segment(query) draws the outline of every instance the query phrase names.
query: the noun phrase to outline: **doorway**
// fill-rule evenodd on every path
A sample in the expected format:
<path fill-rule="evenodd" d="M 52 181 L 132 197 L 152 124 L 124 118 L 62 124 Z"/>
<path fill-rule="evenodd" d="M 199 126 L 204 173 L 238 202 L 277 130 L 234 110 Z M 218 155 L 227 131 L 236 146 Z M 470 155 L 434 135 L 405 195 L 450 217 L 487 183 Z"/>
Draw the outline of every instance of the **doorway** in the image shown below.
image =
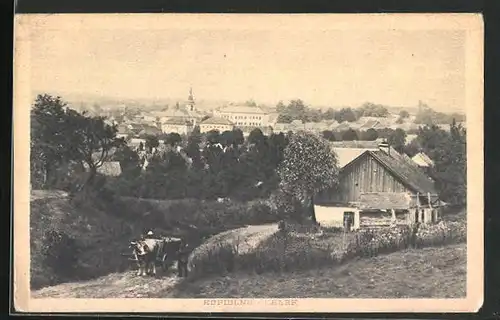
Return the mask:
<path fill-rule="evenodd" d="M 344 212 L 343 218 L 343 222 L 344 228 L 346 231 L 351 231 L 352 227 L 354 223 L 354 212 Z"/>

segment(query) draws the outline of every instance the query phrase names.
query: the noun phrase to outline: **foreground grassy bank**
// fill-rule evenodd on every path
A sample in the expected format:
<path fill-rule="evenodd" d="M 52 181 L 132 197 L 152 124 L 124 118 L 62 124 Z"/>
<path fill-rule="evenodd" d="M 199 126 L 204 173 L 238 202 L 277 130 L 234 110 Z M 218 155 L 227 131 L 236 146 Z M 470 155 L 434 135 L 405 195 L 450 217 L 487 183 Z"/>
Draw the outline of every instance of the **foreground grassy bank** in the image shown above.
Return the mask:
<path fill-rule="evenodd" d="M 464 298 L 466 293 L 466 243 L 460 243 L 447 246 L 418 249 L 411 249 L 370 258 L 357 258 L 342 265 L 333 267 L 325 266 L 321 268 L 283 273 L 269 273 L 259 274 L 242 272 L 234 273 L 221 277 L 215 277 L 177 284 L 175 290 L 170 289 L 160 292 L 152 297 L 167 298 L 277 298 L 438 298 Z"/>
<path fill-rule="evenodd" d="M 66 282 L 93 279 L 110 273 L 126 271 L 130 266 L 130 262 L 120 254 L 129 251 L 128 247 L 129 241 L 137 237 L 146 229 L 153 229 L 157 235 L 184 236 L 194 248 L 206 238 L 229 229 L 243 227 L 250 224 L 261 224 L 272 221 L 274 217 L 265 202 L 241 203 L 218 203 L 214 201 L 168 200 L 167 201 L 118 197 L 70 198 L 66 193 L 54 190 L 33 190 L 31 197 L 30 228 L 31 268 L 31 288 L 34 289 Z"/>
<path fill-rule="evenodd" d="M 241 272 L 182 282 L 175 276 L 163 278 L 138 277 L 131 271 L 123 273 L 115 273 L 92 280 L 76 283 L 65 283 L 32 292 L 32 298 L 216 298 L 463 298 L 466 292 L 466 245 L 462 243 L 448 246 L 419 249 L 411 249 L 370 258 L 358 258 L 339 266 L 326 266 L 314 269 L 281 273 L 268 273 L 260 274 Z"/>

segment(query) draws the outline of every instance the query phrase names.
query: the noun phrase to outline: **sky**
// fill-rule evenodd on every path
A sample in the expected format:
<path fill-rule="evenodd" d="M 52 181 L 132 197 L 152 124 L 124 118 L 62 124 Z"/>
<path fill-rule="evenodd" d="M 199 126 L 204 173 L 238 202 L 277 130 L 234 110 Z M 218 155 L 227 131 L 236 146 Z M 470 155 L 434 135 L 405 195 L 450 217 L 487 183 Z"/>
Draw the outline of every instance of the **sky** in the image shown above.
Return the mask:
<path fill-rule="evenodd" d="M 129 98 L 157 99 L 186 97 L 191 86 L 196 99 L 243 101 L 251 99 L 261 103 L 273 103 L 299 98 L 310 105 L 333 106 L 358 106 L 367 101 L 393 106 L 413 107 L 421 100 L 436 110 L 449 112 L 465 110 L 465 33 L 455 30 L 377 30 L 293 29 L 212 28 L 207 30 L 190 28 L 160 29 L 109 28 L 58 28 L 53 26 L 34 29 L 30 38 L 31 50 L 31 89 L 37 92 L 63 92 Z"/>

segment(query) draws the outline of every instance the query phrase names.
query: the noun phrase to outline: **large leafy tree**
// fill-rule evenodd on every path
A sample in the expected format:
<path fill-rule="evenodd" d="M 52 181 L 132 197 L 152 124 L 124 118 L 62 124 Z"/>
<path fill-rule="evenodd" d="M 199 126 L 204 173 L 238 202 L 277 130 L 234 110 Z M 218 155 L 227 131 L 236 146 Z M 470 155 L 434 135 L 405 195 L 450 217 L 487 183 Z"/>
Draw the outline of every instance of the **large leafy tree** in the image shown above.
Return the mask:
<path fill-rule="evenodd" d="M 441 157 L 435 162 L 435 177 L 438 183 L 438 187 L 442 198 L 455 205 L 465 206 L 467 195 L 466 187 L 467 183 L 466 171 L 467 167 L 466 152 L 466 129 L 460 125 L 456 125 L 454 120 L 449 131 L 448 143 L 445 144 Z"/>
<path fill-rule="evenodd" d="M 398 128 L 395 130 L 388 136 L 387 141 L 390 145 L 394 147 L 394 149 L 398 151 L 398 152 L 402 152 L 404 148 L 406 141 L 406 133 L 403 129 Z"/>
<path fill-rule="evenodd" d="M 96 175 L 98 168 L 111 157 L 110 152 L 113 148 L 123 145 L 124 141 L 116 138 L 116 128 L 105 123 L 103 117 L 92 117 L 69 108 L 61 98 L 45 94 L 38 95 L 31 111 L 31 143 L 32 159 L 44 172 L 46 176 L 50 176 L 53 169 L 65 162 L 73 161 L 78 163 L 82 169 L 86 167 L 87 171 L 86 179 L 80 185 L 80 189 L 91 184 Z"/>
<path fill-rule="evenodd" d="M 344 141 L 351 141 L 358 140 L 359 138 L 357 133 L 354 129 L 350 128 L 341 133 L 342 139 Z"/>
<path fill-rule="evenodd" d="M 457 124 L 453 121 L 448 132 L 434 125 L 421 127 L 416 138 L 414 143 L 433 160 L 435 165 L 431 172 L 442 199 L 454 205 L 464 206 L 466 202 L 466 129 Z"/>
<path fill-rule="evenodd" d="M 72 159 L 80 162 L 83 166 L 87 168 L 87 177 L 79 189 L 86 187 L 91 185 L 96 175 L 98 168 L 111 158 L 111 150 L 124 145 L 124 140 L 116 138 L 117 127 L 107 125 L 104 121 L 104 117 L 94 117 L 79 113 L 71 109 L 67 109 L 64 126 L 72 133 L 67 135 L 70 154 Z"/>
<path fill-rule="evenodd" d="M 279 176 L 281 180 L 280 187 L 281 191 L 292 199 L 298 200 L 306 210 L 312 221 L 316 222 L 313 204 L 313 196 L 323 190 L 334 187 L 337 183 L 338 179 L 338 171 L 337 160 L 328 143 L 323 139 L 311 133 L 300 131 L 290 137 L 290 140 L 284 151 L 284 158 L 278 169 Z M 297 212 L 299 218 L 301 213 Z"/>
<path fill-rule="evenodd" d="M 336 112 L 334 118 L 337 122 L 341 123 L 345 121 L 349 122 L 353 122 L 357 120 L 359 118 L 358 117 L 355 111 L 350 108 L 342 108 L 342 109 Z"/>
<path fill-rule="evenodd" d="M 323 138 L 329 141 L 333 141 L 337 140 L 335 138 L 335 133 L 334 135 L 333 131 L 329 130 L 324 130 L 322 133 Z"/>
<path fill-rule="evenodd" d="M 67 104 L 59 97 L 53 97 L 46 94 L 44 95 L 38 95 L 31 110 L 31 138 L 30 142 L 31 174 L 32 183 L 38 187 L 50 187 L 54 180 L 54 174 L 56 167 L 66 160 L 70 158 L 68 142 L 66 135 L 68 130 L 64 127 L 65 117 L 65 108 Z"/>
<path fill-rule="evenodd" d="M 152 148 L 158 148 L 159 146 L 159 140 L 157 136 L 151 135 L 147 135 L 145 138 L 145 148 L 151 152 Z"/>
<path fill-rule="evenodd" d="M 170 133 L 165 136 L 165 140 L 164 143 L 173 147 L 181 143 L 182 142 L 182 138 L 180 134 L 173 132 L 171 133 Z"/>
<path fill-rule="evenodd" d="M 369 129 L 361 134 L 363 139 L 363 140 L 372 141 L 376 140 L 378 138 L 378 134 L 376 130 L 372 128 L 369 128 Z"/>

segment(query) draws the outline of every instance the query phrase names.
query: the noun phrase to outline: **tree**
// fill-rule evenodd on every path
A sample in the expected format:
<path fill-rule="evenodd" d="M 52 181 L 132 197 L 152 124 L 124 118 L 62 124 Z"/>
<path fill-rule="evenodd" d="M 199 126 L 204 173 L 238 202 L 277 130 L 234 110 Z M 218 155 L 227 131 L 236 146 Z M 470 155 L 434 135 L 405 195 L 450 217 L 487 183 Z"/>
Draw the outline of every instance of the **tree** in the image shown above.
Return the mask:
<path fill-rule="evenodd" d="M 313 203 L 313 197 L 316 193 L 336 185 L 338 180 L 338 172 L 337 161 L 328 143 L 316 135 L 302 131 L 293 135 L 290 140 L 284 151 L 284 158 L 278 169 L 278 173 L 281 180 L 280 189 L 285 194 L 289 194 L 294 199 L 298 200 L 308 212 L 313 222 L 316 222 Z"/>
<path fill-rule="evenodd" d="M 230 146 L 235 144 L 234 133 L 235 132 L 227 130 L 223 132 L 222 133 L 220 136 L 220 141 L 222 145 L 226 146 Z"/>
<path fill-rule="evenodd" d="M 259 128 L 254 128 L 250 133 L 247 139 L 248 143 L 251 144 L 261 145 L 266 139 L 266 138 L 263 133 Z"/>
<path fill-rule="evenodd" d="M 191 158 L 193 162 L 192 163 L 194 169 L 201 169 L 203 166 L 200 149 L 201 138 L 201 134 L 198 126 L 193 129 L 193 130 L 189 136 L 188 139 L 186 148 L 186 152 L 187 156 Z"/>
<path fill-rule="evenodd" d="M 349 122 L 353 122 L 357 120 L 358 118 L 355 112 L 350 108 L 342 108 L 341 110 L 336 112 L 334 118 L 337 122 L 341 123 L 345 121 Z"/>
<path fill-rule="evenodd" d="M 358 136 L 356 131 L 354 129 L 350 128 L 342 132 L 342 140 L 345 141 L 353 141 L 358 140 Z"/>
<path fill-rule="evenodd" d="M 418 142 L 418 139 L 414 139 L 405 145 L 404 150 L 404 151 L 408 156 L 412 157 L 414 156 L 422 150 L 422 148 Z"/>
<path fill-rule="evenodd" d="M 387 141 L 393 148 L 399 152 L 403 152 L 405 144 L 406 144 L 406 133 L 403 129 L 397 128 L 387 139 Z"/>
<path fill-rule="evenodd" d="M 167 145 L 171 145 L 169 146 L 173 147 L 182 142 L 182 137 L 177 133 L 173 132 L 166 135 L 164 142 Z"/>
<path fill-rule="evenodd" d="M 69 153 L 69 142 L 66 136 L 68 129 L 64 126 L 66 114 L 64 109 L 67 104 L 59 97 L 55 97 L 45 94 L 43 95 L 38 95 L 31 110 L 31 135 L 30 146 L 31 182 L 37 187 L 50 187 L 55 181 L 55 168 L 63 162 L 70 160 L 71 156 Z"/>
<path fill-rule="evenodd" d="M 220 135 L 219 131 L 214 129 L 215 130 L 210 130 L 210 131 L 206 133 L 206 141 L 210 144 L 215 144 L 220 143 Z"/>
<path fill-rule="evenodd" d="M 453 121 L 448 132 L 434 125 L 419 128 L 418 136 L 414 141 L 434 162 L 434 167 L 431 171 L 432 176 L 436 182 L 436 186 L 439 192 L 441 199 L 454 205 L 465 206 L 466 202 L 466 130 L 460 125 L 458 125 Z"/>
<path fill-rule="evenodd" d="M 368 102 L 366 103 L 365 103 L 360 107 L 356 110 L 360 118 L 361 117 L 363 116 L 368 117 L 387 117 L 389 114 L 388 108 L 382 105 Z"/>
<path fill-rule="evenodd" d="M 250 99 L 246 101 L 245 104 L 245 105 L 255 107 L 257 106 L 256 102 L 252 99 Z"/>
<path fill-rule="evenodd" d="M 145 147 L 151 152 L 152 149 L 154 148 L 158 148 L 159 144 L 159 138 L 153 135 L 147 135 L 145 138 Z"/>
<path fill-rule="evenodd" d="M 336 140 L 335 135 L 333 132 L 334 131 L 328 130 L 324 130 L 322 133 L 323 138 L 329 141 L 334 141 Z"/>
<path fill-rule="evenodd" d="M 244 143 L 244 136 L 242 130 L 238 128 L 234 128 L 233 131 L 233 140 L 234 146 L 241 145 Z"/>
<path fill-rule="evenodd" d="M 137 153 L 132 150 L 129 146 L 124 145 L 119 148 L 115 152 L 112 157 L 114 161 L 119 161 L 123 174 L 129 176 L 136 176 L 140 171 L 139 161 L 139 157 Z"/>
<path fill-rule="evenodd" d="M 298 120 L 307 121 L 309 117 L 308 116 L 309 108 L 305 106 L 304 102 L 300 99 L 292 100 L 285 108 L 282 103 L 277 105 L 277 109 L 280 114 L 278 117 L 278 122 L 283 123 L 290 123 L 294 120 Z"/>
<path fill-rule="evenodd" d="M 80 186 L 79 190 L 92 185 L 98 169 L 105 162 L 109 160 L 111 156 L 109 152 L 114 148 L 120 147 L 124 144 L 124 140 L 115 138 L 117 130 L 115 126 L 110 126 L 105 123 L 103 117 L 92 117 L 81 114 L 71 109 L 67 109 L 64 124 L 70 152 L 72 160 L 78 161 L 88 168 L 88 176 L 85 182 Z"/>
<path fill-rule="evenodd" d="M 466 130 L 462 126 L 458 125 L 453 120 L 450 130 L 447 143 L 444 144 L 441 156 L 435 159 L 434 178 L 436 179 L 441 198 L 452 204 L 464 207 L 466 205 L 467 191 L 467 180 L 466 171 L 467 167 L 466 140 Z"/>
<path fill-rule="evenodd" d="M 369 141 L 373 141 L 377 139 L 378 138 L 378 134 L 376 130 L 372 128 L 370 128 L 362 134 L 363 140 Z"/>
<path fill-rule="evenodd" d="M 283 101 L 279 101 L 276 106 L 276 111 L 281 114 L 281 113 L 285 112 L 286 108 L 285 103 L 284 105 Z"/>
<path fill-rule="evenodd" d="M 408 111 L 404 110 L 401 110 L 399 114 L 399 117 L 402 119 L 408 118 L 410 116 Z"/>
<path fill-rule="evenodd" d="M 322 118 L 325 120 L 334 120 L 335 116 L 335 110 L 333 108 L 329 108 L 323 113 Z"/>

